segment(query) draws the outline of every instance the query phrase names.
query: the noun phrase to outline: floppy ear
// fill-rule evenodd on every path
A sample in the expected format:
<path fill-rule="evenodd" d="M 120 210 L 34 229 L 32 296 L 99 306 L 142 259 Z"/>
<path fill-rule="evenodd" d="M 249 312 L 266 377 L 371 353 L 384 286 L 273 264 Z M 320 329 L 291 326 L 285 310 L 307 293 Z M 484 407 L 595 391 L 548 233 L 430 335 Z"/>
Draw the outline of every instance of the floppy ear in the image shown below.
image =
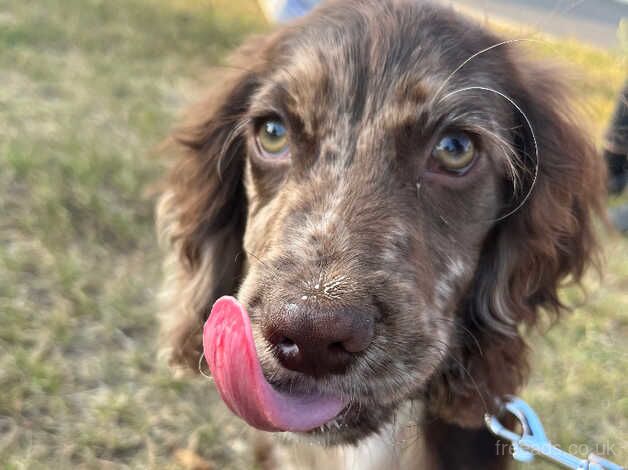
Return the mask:
<path fill-rule="evenodd" d="M 243 269 L 244 257 L 241 252 L 247 208 L 243 178 L 245 159 L 244 127 L 239 125 L 248 107 L 251 94 L 257 86 L 260 60 L 256 58 L 265 39 L 251 41 L 238 51 L 227 73 L 220 78 L 221 87 L 214 89 L 212 94 L 190 112 L 188 119 L 172 136 L 173 144 L 177 147 L 179 156 L 168 174 L 157 208 L 157 224 L 160 238 L 167 251 L 163 294 L 165 310 L 162 317 L 162 328 L 171 363 L 189 366 L 197 371 L 202 347 L 201 332 L 203 323 L 213 303 L 219 296 L 236 293 Z"/>
<path fill-rule="evenodd" d="M 451 422 L 465 426 L 481 426 L 483 413 L 493 408 L 497 397 L 518 392 L 527 377 L 526 344 L 521 334 L 522 326 L 534 326 L 542 309 L 556 316 L 568 308 L 559 299 L 559 289 L 566 279 L 578 283 L 589 263 L 596 260 L 595 216 L 603 217 L 604 167 L 586 131 L 576 122 L 563 86 L 554 77 L 553 73 L 534 64 L 525 62 L 512 54 L 514 72 L 509 90 L 505 91 L 520 107 L 530 122 L 530 127 L 522 114 L 513 108 L 518 124 L 512 137 L 518 151 L 519 165 L 523 167 L 523 193 L 517 196 L 505 213 L 513 212 L 495 225 L 485 242 L 478 269 L 465 305 L 457 318 L 470 334 L 460 332 L 460 342 L 453 351 L 454 358 L 432 382 L 428 392 L 428 403 L 432 412 Z M 537 161 L 536 148 L 538 144 L 538 174 L 535 179 Z M 519 206 L 529 191 L 529 197 Z"/>

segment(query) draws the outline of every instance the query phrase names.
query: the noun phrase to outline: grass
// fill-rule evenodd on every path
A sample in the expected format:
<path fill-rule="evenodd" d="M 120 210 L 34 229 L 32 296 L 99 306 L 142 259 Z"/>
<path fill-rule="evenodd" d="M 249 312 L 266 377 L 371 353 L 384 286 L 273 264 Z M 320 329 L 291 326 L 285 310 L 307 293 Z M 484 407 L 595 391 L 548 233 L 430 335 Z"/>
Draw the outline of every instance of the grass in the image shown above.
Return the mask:
<path fill-rule="evenodd" d="M 176 119 L 176 114 L 202 86 L 201 77 L 249 32 L 266 28 L 252 0 L 43 0 L 39 2 L 0 0 L 0 303 L 0 468 L 190 468 L 196 455 L 218 468 L 249 468 L 250 459 L 239 423 L 228 415 L 205 380 L 178 380 L 156 356 L 156 294 L 160 276 L 160 257 L 153 232 L 152 203 L 145 190 L 163 170 L 160 161 L 149 156 Z M 541 413 L 549 434 L 561 445 L 614 443 L 617 461 L 628 462 L 628 380 L 628 240 L 613 236 L 606 241 L 608 263 L 603 280 L 590 279 L 591 298 L 562 326 L 535 340 L 535 372 L 524 395 Z M 538 54 L 575 65 L 576 85 L 598 130 L 606 124 L 625 69 L 619 55 L 588 48 L 573 42 L 551 40 L 529 45 Z M 578 294 L 568 289 L 564 296 L 576 300 Z"/>

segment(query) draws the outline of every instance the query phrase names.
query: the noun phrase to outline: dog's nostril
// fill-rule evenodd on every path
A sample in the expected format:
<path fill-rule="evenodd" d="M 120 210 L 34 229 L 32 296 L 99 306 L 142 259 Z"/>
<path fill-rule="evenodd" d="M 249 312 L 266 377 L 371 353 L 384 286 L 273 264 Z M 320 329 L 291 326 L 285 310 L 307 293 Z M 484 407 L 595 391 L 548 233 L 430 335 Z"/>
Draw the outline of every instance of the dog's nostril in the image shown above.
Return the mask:
<path fill-rule="evenodd" d="M 280 353 L 285 357 L 292 357 L 296 356 L 299 352 L 299 346 L 295 342 L 288 338 L 284 338 L 277 343 L 277 347 Z"/>

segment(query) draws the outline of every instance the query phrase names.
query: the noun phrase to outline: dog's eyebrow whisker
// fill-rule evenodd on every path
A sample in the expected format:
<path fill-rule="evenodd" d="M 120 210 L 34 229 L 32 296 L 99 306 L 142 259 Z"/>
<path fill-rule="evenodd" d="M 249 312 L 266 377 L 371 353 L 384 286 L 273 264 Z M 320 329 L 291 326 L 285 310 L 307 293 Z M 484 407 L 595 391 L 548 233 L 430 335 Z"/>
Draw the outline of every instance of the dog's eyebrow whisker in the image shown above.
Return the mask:
<path fill-rule="evenodd" d="M 527 170 L 527 168 L 521 164 L 517 158 L 517 154 L 512 144 L 506 141 L 505 138 L 498 133 L 500 127 L 494 119 L 477 120 L 482 122 L 468 124 L 472 117 L 476 116 L 486 118 L 486 112 L 474 110 L 456 115 L 451 120 L 452 124 L 462 121 L 464 127 L 471 132 L 487 138 L 500 148 L 504 155 L 504 160 L 513 181 L 515 193 L 519 179 L 519 175 L 518 170 Z M 501 129 L 508 131 L 510 129 Z"/>
<path fill-rule="evenodd" d="M 219 154 L 220 155 L 216 163 L 216 169 L 219 181 L 219 182 L 223 183 L 222 173 L 222 169 L 223 161 L 226 155 L 228 155 L 228 149 L 241 134 L 246 127 L 250 122 L 250 118 L 243 118 L 232 128 L 227 137 L 224 141 Z M 242 143 L 238 141 L 237 145 L 242 145 Z"/>
<path fill-rule="evenodd" d="M 519 171 L 525 171 L 528 169 L 521 165 L 518 161 L 516 152 L 512 145 L 501 136 L 495 132 L 487 129 L 483 129 L 482 133 L 495 142 L 504 154 L 504 160 L 507 166 L 510 175 L 513 181 L 513 189 L 516 194 L 518 184 L 520 180 Z"/>
<path fill-rule="evenodd" d="M 450 73 L 438 89 L 434 95 L 435 98 L 438 102 L 442 100 L 440 96 L 450 81 L 463 67 L 476 58 L 492 50 L 500 47 L 522 42 L 535 42 L 542 43 L 546 42 L 539 39 L 529 38 L 514 38 L 497 43 L 483 49 L 473 54 L 464 61 Z"/>
<path fill-rule="evenodd" d="M 447 93 L 443 98 L 443 100 L 447 99 L 457 94 L 472 91 L 483 91 L 493 93 L 504 99 L 512 105 L 524 119 L 526 124 L 529 129 L 534 146 L 535 156 L 535 163 L 533 175 L 530 187 L 523 198 L 515 207 L 505 214 L 493 220 L 485 221 L 494 223 L 506 219 L 520 210 L 527 202 L 531 196 L 535 188 L 538 177 L 540 165 L 540 155 L 538 142 L 534 128 L 527 114 L 515 100 L 506 94 L 496 89 L 484 86 L 470 86 L 459 88 Z"/>

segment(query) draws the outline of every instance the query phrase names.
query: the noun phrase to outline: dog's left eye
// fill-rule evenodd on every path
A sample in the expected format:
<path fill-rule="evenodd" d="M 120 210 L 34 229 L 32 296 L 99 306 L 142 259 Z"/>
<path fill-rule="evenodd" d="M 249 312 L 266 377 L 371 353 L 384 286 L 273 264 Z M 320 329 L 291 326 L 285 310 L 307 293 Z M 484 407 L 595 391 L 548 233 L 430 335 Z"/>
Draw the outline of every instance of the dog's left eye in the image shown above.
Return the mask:
<path fill-rule="evenodd" d="M 256 133 L 256 140 L 262 156 L 271 159 L 283 158 L 287 156 L 289 145 L 287 129 L 281 119 L 275 118 L 263 120 Z"/>
<path fill-rule="evenodd" d="M 451 133 L 443 136 L 433 150 L 432 155 L 440 169 L 460 175 L 464 174 L 470 167 L 476 154 L 475 147 L 473 142 L 469 135 L 462 133 Z"/>

